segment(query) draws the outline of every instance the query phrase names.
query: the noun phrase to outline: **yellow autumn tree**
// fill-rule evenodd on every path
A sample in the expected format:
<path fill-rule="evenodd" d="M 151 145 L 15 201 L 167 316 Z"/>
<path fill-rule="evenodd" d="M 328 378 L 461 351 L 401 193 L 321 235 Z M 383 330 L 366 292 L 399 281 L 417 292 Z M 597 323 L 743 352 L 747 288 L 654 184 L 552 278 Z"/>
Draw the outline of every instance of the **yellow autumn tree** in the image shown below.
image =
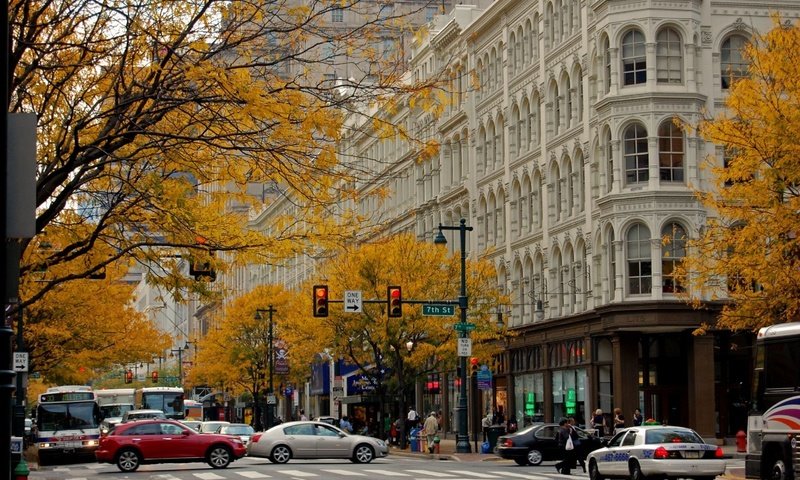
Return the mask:
<path fill-rule="evenodd" d="M 402 38 L 407 28 L 402 12 L 395 13 L 383 3 L 354 0 L 287 1 L 283 0 L 227 1 L 218 0 L 129 2 L 124 0 L 59 2 L 10 0 L 10 111 L 37 114 L 36 239 L 22 241 L 23 258 L 36 258 L 35 263 L 22 263 L 22 277 L 46 267 L 50 273 L 23 302 L 30 305 L 60 283 L 101 271 L 107 265 L 132 260 L 149 270 L 148 280 L 174 292 L 209 293 L 204 284 L 187 277 L 187 262 L 206 263 L 222 273 L 230 262 L 271 263 L 313 246 L 325 248 L 364 222 L 356 213 L 334 208 L 342 198 L 350 198 L 354 177 L 368 174 L 338 160 L 334 146 L 342 132 L 344 110 L 381 111 L 374 107 L 389 98 L 423 95 L 438 79 L 411 84 L 403 77 L 403 51 L 391 54 L 376 48 L 382 38 Z M 296 209 L 262 230 L 250 229 L 248 212 L 287 197 L 293 199 Z M 38 245 L 55 244 L 50 237 L 66 237 L 59 229 L 73 229 L 81 234 L 47 252 Z M 322 67 L 347 71 L 349 76 L 338 84 L 319 73 Z M 344 11 L 357 22 L 331 25 L 332 14 Z M 383 135 L 396 135 L 413 142 L 401 127 L 388 128 L 382 119 Z M 60 263 L 83 266 L 60 277 L 52 267 Z"/>
<path fill-rule="evenodd" d="M 750 64 L 747 76 L 736 80 L 730 88 L 725 111 L 699 124 L 699 133 L 706 139 L 725 148 L 725 159 L 710 159 L 707 166 L 715 181 L 715 189 L 697 193 L 713 214 L 699 238 L 688 243 L 688 254 L 679 270 L 680 281 L 697 306 L 703 301 L 725 299 L 717 326 L 734 329 L 754 329 L 771 324 L 800 320 L 800 184 L 800 28 L 774 18 L 774 28 L 767 33 L 755 36 L 745 52 Z"/>
<path fill-rule="evenodd" d="M 325 263 L 301 293 L 302 301 L 293 304 L 298 310 L 286 317 L 285 338 L 290 345 L 293 362 L 302 366 L 306 376 L 310 374 L 309 364 L 320 354 L 343 360 L 366 373 L 375 392 L 394 398 L 413 387 L 413 380 L 427 374 L 455 369 L 457 363 L 455 323 L 459 322 L 459 309 L 455 307 L 455 316 L 422 316 L 422 305 L 409 301 L 437 303 L 457 300 L 460 289 L 460 255 L 448 255 L 447 248 L 427 242 L 418 242 L 412 234 L 399 234 L 336 252 L 335 257 Z M 497 311 L 509 300 L 498 291 L 495 268 L 487 261 L 467 262 L 468 321 L 476 325 L 470 336 L 473 341 L 473 355 L 483 363 L 491 363 L 492 355 L 501 348 L 495 340 L 508 333 L 497 323 Z M 313 318 L 312 285 L 315 283 L 328 285 L 330 300 L 342 301 L 345 291 L 362 291 L 363 313 L 345 313 L 342 303 L 330 303 L 328 317 Z M 403 300 L 402 318 L 387 317 L 387 290 L 388 286 L 400 286 Z"/>

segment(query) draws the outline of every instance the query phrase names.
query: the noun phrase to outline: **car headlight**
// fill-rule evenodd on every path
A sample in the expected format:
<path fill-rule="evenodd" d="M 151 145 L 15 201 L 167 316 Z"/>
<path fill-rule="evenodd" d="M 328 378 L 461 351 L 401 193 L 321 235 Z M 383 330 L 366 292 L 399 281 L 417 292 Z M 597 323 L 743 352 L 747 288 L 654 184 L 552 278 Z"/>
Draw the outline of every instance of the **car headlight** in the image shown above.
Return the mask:
<path fill-rule="evenodd" d="M 99 444 L 98 440 L 94 440 L 94 439 L 92 440 L 87 440 L 83 442 L 83 445 L 86 446 L 98 446 Z"/>
<path fill-rule="evenodd" d="M 380 447 L 385 447 L 386 445 L 384 441 L 382 440 L 377 439 L 376 442 Z"/>

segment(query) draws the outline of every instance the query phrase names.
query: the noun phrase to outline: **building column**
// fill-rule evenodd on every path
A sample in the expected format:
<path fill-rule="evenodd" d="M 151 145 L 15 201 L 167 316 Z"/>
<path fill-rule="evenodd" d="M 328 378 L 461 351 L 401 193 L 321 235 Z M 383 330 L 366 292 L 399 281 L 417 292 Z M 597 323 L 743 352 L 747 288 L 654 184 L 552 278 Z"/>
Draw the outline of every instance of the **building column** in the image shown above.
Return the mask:
<path fill-rule="evenodd" d="M 691 407 L 689 411 L 689 425 L 700 434 L 703 438 L 712 439 L 716 437 L 715 396 L 714 370 L 712 361 L 714 357 L 714 337 L 710 334 L 705 335 L 692 336 L 688 361 L 688 403 Z"/>
<path fill-rule="evenodd" d="M 613 394 L 613 408 L 620 407 L 626 418 L 626 426 L 632 426 L 631 412 L 638 407 L 638 349 L 639 335 L 631 333 L 620 333 L 612 337 L 612 346 L 613 364 L 612 368 L 613 376 L 612 380 Z"/>

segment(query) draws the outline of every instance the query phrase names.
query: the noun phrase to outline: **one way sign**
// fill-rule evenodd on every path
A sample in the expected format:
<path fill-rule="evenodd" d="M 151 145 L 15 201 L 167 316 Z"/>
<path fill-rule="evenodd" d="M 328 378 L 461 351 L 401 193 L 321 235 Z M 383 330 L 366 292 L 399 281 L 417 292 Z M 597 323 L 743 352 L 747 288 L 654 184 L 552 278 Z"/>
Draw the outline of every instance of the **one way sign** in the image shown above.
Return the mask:
<path fill-rule="evenodd" d="M 345 291 L 345 303 L 344 308 L 345 312 L 350 313 L 362 313 L 362 291 Z"/>

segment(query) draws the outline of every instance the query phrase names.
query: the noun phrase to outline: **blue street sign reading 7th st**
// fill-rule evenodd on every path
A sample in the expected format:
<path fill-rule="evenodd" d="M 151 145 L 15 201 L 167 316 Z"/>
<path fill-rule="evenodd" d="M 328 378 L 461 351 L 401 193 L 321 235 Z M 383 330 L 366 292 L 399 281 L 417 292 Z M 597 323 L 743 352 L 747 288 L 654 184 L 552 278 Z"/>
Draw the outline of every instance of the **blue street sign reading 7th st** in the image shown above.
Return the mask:
<path fill-rule="evenodd" d="M 443 305 L 427 304 L 423 304 L 422 314 L 428 316 L 453 316 L 455 312 L 455 305 Z"/>

